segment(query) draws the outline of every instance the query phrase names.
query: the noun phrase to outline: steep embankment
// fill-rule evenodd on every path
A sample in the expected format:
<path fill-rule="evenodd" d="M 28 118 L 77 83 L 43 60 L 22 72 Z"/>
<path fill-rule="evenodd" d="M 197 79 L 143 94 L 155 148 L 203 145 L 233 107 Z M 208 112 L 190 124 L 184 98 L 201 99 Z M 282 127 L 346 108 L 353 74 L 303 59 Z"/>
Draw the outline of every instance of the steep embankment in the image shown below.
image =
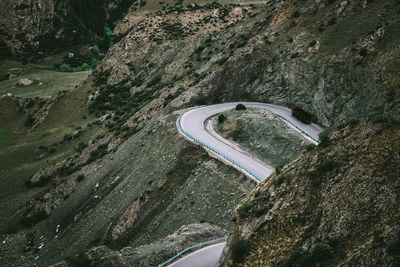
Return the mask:
<path fill-rule="evenodd" d="M 235 229 L 230 238 L 222 266 L 388 266 L 397 266 L 399 262 L 399 242 L 400 232 L 399 223 L 400 209 L 398 203 L 400 192 L 399 176 L 400 172 L 399 166 L 400 132 L 398 125 L 376 124 L 347 126 L 331 135 L 331 141 L 309 151 L 293 162 L 284 167 L 280 172 L 258 186 L 237 209 Z"/>

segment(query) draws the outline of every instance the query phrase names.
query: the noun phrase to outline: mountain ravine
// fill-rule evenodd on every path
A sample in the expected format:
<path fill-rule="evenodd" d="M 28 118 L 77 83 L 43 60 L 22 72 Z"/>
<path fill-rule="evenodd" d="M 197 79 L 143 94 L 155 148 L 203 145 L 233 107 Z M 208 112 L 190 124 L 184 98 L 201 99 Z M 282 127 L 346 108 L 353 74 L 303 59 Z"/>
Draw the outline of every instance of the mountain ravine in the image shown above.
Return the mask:
<path fill-rule="evenodd" d="M 364 1 L 307 0 L 303 1 L 197 1 L 53 0 L 4 1 L 0 5 L 0 266 L 156 266 L 186 248 L 228 235 L 228 241 L 218 266 L 399 266 L 399 203 L 400 33 L 400 2 L 396 0 Z M 191 143 L 179 134 L 176 127 L 176 119 L 190 108 L 232 101 L 268 103 L 299 108 L 309 113 L 313 121 L 324 128 L 319 146 L 313 146 L 273 114 L 250 109 L 223 112 L 224 118 L 215 117 L 212 121 L 215 131 L 262 161 L 275 166 L 275 173 L 259 185 L 235 169 L 211 157 L 202 148 Z"/>

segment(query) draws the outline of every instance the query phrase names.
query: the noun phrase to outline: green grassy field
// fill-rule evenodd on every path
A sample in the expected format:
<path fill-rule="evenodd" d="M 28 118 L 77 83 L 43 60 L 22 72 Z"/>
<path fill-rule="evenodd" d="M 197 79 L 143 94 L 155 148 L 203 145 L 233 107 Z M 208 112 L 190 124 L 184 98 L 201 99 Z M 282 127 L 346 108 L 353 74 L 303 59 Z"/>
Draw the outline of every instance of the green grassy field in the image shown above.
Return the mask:
<path fill-rule="evenodd" d="M 22 209 L 31 198 L 44 188 L 27 189 L 25 182 L 36 172 L 41 168 L 50 164 L 55 164 L 75 153 L 75 147 L 81 142 L 87 142 L 98 134 L 99 128 L 95 127 L 88 129 L 78 138 L 71 141 L 59 144 L 66 134 L 73 132 L 78 127 L 87 128 L 87 124 L 94 120 L 87 112 L 86 104 L 88 93 L 92 84 L 90 79 L 84 83 L 90 72 L 68 73 L 62 73 L 53 71 L 34 69 L 26 67 L 19 76 L 11 80 L 0 82 L 0 185 L 2 189 L 0 193 L 0 232 L 5 231 L 17 220 Z M 65 95 L 58 99 L 43 123 L 32 130 L 24 125 L 27 115 L 17 111 L 17 103 L 15 99 L 1 95 L 8 92 L 21 97 L 50 97 L 60 91 L 70 91 Z M 34 85 L 22 88 L 16 88 L 15 83 L 21 77 L 33 78 L 40 76 L 44 84 L 40 85 L 36 81 Z M 40 146 L 48 147 L 53 144 L 57 144 L 54 153 L 46 153 L 44 157 L 38 157 L 38 150 Z M 0 64 L 3 68 L 9 68 L 13 64 Z M 7 221 L 7 225 L 2 223 Z"/>

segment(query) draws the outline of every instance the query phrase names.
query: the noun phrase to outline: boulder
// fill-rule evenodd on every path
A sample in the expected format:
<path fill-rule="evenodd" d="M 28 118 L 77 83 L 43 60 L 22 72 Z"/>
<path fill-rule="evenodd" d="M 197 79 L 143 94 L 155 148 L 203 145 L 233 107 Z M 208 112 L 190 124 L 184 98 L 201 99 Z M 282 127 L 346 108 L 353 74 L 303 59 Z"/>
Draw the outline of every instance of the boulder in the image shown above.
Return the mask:
<path fill-rule="evenodd" d="M 25 78 L 21 79 L 20 79 L 17 84 L 19 86 L 28 86 L 33 84 L 34 82 L 32 80 Z"/>

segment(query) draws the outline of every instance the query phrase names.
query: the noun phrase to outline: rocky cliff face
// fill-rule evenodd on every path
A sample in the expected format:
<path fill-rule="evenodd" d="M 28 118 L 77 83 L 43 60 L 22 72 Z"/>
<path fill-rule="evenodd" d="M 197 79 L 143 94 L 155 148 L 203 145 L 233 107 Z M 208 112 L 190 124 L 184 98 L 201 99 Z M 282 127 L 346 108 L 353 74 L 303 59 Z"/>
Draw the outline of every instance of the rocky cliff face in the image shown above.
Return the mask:
<path fill-rule="evenodd" d="M 399 222 L 400 210 L 398 202 L 400 194 L 399 167 L 400 132 L 399 127 L 379 124 L 369 125 L 349 126 L 333 133 L 329 144 L 309 151 L 298 159 L 284 167 L 283 170 L 258 186 L 237 209 L 235 230 L 232 234 L 221 266 L 398 266 L 400 249 L 400 227 Z"/>
<path fill-rule="evenodd" d="M 5 0 L 0 3 L 0 39 L 1 57 L 11 56 L 18 57 L 28 56 L 31 57 L 39 57 L 48 52 L 52 52 L 57 49 L 66 50 L 70 47 L 82 43 L 91 38 L 96 34 L 101 35 L 106 24 L 119 18 L 118 16 L 130 6 L 131 1 L 117 0 L 106 0 L 96 1 L 88 0 L 82 1 L 72 0 L 66 1 L 44 0 L 17 1 Z"/>
<path fill-rule="evenodd" d="M 322 124 L 327 126 L 355 118 L 364 120 L 377 115 L 399 117 L 399 65 L 400 51 L 398 42 L 400 25 L 399 17 L 400 7 L 397 1 L 388 0 L 383 3 L 374 2 L 336 1 L 272 1 L 265 4 L 230 6 L 174 6 L 153 16 L 146 16 L 140 13 L 130 13 L 127 22 L 118 26 L 115 33 L 125 37 L 111 49 L 100 70 L 110 85 L 123 84 L 135 91 L 143 89 L 146 83 L 155 77 L 164 85 L 163 95 L 170 99 L 177 98 L 172 105 L 179 105 L 200 94 L 206 96 L 208 102 L 226 101 L 242 99 L 301 106 L 314 114 Z M 179 94 L 174 93 L 181 87 Z"/>

